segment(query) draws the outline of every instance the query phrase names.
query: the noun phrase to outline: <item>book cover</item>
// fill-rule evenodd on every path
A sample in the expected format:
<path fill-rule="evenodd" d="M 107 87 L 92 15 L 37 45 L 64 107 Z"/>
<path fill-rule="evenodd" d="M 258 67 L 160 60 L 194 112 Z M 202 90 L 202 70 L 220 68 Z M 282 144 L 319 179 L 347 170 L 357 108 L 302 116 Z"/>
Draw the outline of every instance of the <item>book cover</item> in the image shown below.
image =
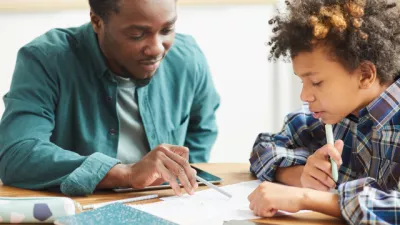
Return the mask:
<path fill-rule="evenodd" d="M 114 203 L 94 210 L 85 212 L 72 216 L 63 217 L 57 218 L 54 224 L 59 225 L 107 225 L 111 224 L 115 225 L 130 224 L 153 225 L 177 225 L 177 224 L 143 211 L 125 205 L 120 203 Z"/>

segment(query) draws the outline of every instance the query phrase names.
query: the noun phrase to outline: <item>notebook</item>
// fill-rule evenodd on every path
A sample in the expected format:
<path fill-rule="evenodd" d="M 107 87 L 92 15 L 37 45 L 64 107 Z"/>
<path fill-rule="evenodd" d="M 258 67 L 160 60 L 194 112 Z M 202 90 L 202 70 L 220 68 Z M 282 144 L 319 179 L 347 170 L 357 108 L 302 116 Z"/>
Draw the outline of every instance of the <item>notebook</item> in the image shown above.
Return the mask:
<path fill-rule="evenodd" d="M 63 217 L 57 218 L 54 224 L 59 225 L 107 225 L 111 224 L 115 225 L 130 224 L 157 225 L 177 225 L 177 224 L 153 215 L 131 207 L 125 205 L 120 203 L 114 203 L 94 210 L 85 212 L 72 216 Z"/>

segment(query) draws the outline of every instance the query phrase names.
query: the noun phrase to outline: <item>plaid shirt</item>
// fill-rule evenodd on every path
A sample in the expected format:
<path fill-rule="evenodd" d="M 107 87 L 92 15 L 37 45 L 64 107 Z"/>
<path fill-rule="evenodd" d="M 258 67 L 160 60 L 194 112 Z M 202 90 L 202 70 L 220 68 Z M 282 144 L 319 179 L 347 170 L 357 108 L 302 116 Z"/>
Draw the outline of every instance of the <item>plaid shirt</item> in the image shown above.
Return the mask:
<path fill-rule="evenodd" d="M 341 214 L 349 224 L 400 224 L 400 194 L 397 187 L 400 175 L 400 80 L 396 80 L 384 93 L 359 112 L 359 117 L 350 115 L 337 124 L 333 128 L 335 140 L 340 139 L 344 141 L 344 147 L 342 155 L 343 163 L 339 169 L 338 189 Z M 307 157 L 326 144 L 324 124 L 312 117 L 311 113 L 302 111 L 288 115 L 282 131 L 276 134 L 263 133 L 259 135 L 254 146 L 250 160 L 251 164 L 251 170 L 261 180 L 274 181 L 276 169 L 280 167 L 287 167 L 306 164 Z"/>

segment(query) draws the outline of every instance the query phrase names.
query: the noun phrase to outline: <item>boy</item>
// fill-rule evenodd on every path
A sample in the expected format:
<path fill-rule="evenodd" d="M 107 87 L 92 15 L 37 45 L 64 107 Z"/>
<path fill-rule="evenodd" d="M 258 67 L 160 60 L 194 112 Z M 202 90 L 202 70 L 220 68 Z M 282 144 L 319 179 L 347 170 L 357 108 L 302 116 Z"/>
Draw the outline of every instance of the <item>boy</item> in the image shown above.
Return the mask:
<path fill-rule="evenodd" d="M 287 14 L 281 14 L 273 18 L 270 23 L 276 25 L 273 29 L 274 35 L 271 40 L 271 58 L 276 59 L 287 56 L 291 57 L 295 73 L 302 80 L 303 86 L 300 98 L 309 105 L 310 114 L 303 111 L 288 115 L 283 130 L 277 134 L 260 134 L 255 143 L 250 160 L 252 170 L 260 180 L 264 181 L 249 197 L 250 207 L 256 215 L 267 217 L 272 216 L 279 210 L 294 212 L 304 209 L 308 209 L 338 217 L 343 217 L 349 224 L 375 224 L 400 223 L 400 197 L 397 187 L 400 175 L 400 114 L 399 110 L 400 94 L 400 82 L 395 74 L 400 70 L 400 11 L 398 6 L 385 0 L 301 0 L 286 1 L 288 8 Z M 338 194 L 328 191 L 337 186 L 332 177 L 330 157 L 337 163 L 339 169 Z M 335 145 L 327 144 L 324 124 L 334 124 Z M 279 182 L 288 186 L 269 182 Z"/>

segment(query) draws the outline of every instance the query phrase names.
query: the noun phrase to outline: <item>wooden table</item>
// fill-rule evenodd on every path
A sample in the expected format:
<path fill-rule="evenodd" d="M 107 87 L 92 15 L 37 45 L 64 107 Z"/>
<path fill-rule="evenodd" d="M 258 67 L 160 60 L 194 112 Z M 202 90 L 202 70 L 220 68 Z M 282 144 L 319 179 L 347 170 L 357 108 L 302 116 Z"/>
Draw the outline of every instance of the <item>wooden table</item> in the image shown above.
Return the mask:
<path fill-rule="evenodd" d="M 288 216 L 284 216 L 272 218 L 268 218 L 257 220 L 253 220 L 254 224 L 263 224 L 278 225 L 282 224 L 299 225 L 342 225 L 347 224 L 342 220 L 315 212 L 309 213 L 301 213 Z M 212 173 L 220 177 L 224 180 L 220 186 L 253 180 L 255 179 L 249 172 L 249 164 L 232 163 L 228 164 L 222 163 L 216 164 L 195 164 L 195 166 Z M 83 205 L 103 202 L 152 194 L 157 194 L 161 197 L 172 196 L 174 192 L 170 189 L 142 192 L 119 193 L 107 192 L 97 192 L 88 197 L 73 197 L 73 199 Z M 0 184 L 0 196 L 7 197 L 55 196 L 63 196 L 60 194 L 26 190 L 4 186 Z M 136 202 L 135 204 L 144 204 L 159 201 L 158 199 Z M 205 189 L 208 187 L 201 186 L 199 190 Z"/>

